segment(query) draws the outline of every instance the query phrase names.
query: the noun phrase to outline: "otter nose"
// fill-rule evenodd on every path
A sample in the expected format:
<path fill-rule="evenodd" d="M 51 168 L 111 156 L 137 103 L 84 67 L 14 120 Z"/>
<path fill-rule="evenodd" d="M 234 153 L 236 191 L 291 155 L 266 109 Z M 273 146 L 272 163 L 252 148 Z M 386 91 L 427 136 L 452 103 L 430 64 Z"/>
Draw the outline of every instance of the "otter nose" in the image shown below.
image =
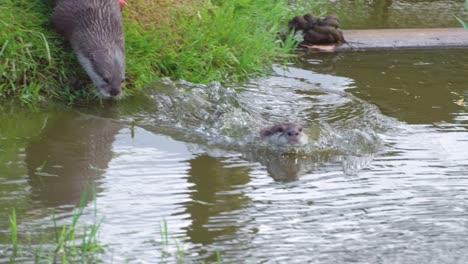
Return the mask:
<path fill-rule="evenodd" d="M 118 96 L 120 94 L 120 90 L 118 89 L 111 89 L 109 93 L 110 93 L 110 95 L 114 97 L 114 96 Z"/>

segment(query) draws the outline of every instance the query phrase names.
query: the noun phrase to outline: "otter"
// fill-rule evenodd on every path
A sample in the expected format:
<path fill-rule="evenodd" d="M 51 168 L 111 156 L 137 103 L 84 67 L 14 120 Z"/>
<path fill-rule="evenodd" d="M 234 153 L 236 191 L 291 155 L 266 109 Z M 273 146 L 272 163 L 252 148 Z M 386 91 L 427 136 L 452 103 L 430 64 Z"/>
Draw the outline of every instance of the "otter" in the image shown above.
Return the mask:
<path fill-rule="evenodd" d="M 96 87 L 100 97 L 107 98 L 119 97 L 122 92 L 122 86 L 125 79 L 125 48 L 122 17 L 121 10 L 124 1 L 110 0 L 57 0 L 52 17 L 52 22 L 57 32 L 63 36 L 70 44 L 80 63 Z"/>
<path fill-rule="evenodd" d="M 303 43 L 306 44 L 328 44 L 333 43 L 335 42 L 335 38 L 330 34 L 325 34 L 312 29 L 309 30 L 305 31 L 303 35 Z"/>
<path fill-rule="evenodd" d="M 332 26 L 333 28 L 337 29 L 339 26 L 339 20 L 337 16 L 335 15 L 328 15 L 323 19 L 318 20 L 318 25 Z"/>
<path fill-rule="evenodd" d="M 290 32 L 292 31 L 296 32 L 301 30 L 305 30 L 309 29 L 313 27 L 313 23 L 312 23 L 304 18 L 303 16 L 295 16 L 288 24 L 288 28 Z"/>
<path fill-rule="evenodd" d="M 263 138 L 267 138 L 273 143 L 280 145 L 287 145 L 302 146 L 308 143 L 308 136 L 304 133 L 302 125 L 295 123 L 291 123 L 288 122 L 284 123 L 280 123 L 268 128 L 264 129 L 260 131 L 260 136 Z"/>
<path fill-rule="evenodd" d="M 310 13 L 308 13 L 304 15 L 303 18 L 313 26 L 313 25 L 320 19 L 316 17 Z"/>
<path fill-rule="evenodd" d="M 320 26 L 316 25 L 313 29 L 310 29 L 304 32 L 303 39 L 304 37 L 304 42 L 308 44 L 324 44 L 343 43 L 347 43 L 344 38 L 343 33 L 338 29 L 336 29 L 331 26 Z"/>
<path fill-rule="evenodd" d="M 340 43 L 347 43 L 344 38 L 342 32 L 338 29 L 339 25 L 339 21 L 337 15 L 328 15 L 324 18 L 318 18 L 311 14 L 308 13 L 303 16 L 296 16 L 289 22 L 288 27 L 290 32 L 292 31 L 296 32 L 298 31 L 302 31 L 303 39 L 303 43 L 308 45 L 312 45 L 317 44 L 322 45 Z"/>

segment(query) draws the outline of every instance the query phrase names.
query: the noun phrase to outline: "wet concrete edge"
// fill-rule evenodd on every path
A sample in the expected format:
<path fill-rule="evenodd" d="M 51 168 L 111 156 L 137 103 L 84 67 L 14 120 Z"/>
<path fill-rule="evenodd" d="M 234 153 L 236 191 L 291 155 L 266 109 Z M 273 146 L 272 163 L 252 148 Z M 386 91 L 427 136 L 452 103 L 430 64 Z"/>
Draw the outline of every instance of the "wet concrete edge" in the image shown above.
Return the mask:
<path fill-rule="evenodd" d="M 389 50 L 412 49 L 429 49 L 468 48 L 468 31 L 461 28 L 427 28 L 423 29 L 380 29 L 358 30 L 342 30 L 347 43 L 335 46 L 334 51 L 354 51 L 377 50 Z M 312 45 L 304 47 L 314 50 L 330 51 L 330 47 L 335 45 L 321 46 Z"/>

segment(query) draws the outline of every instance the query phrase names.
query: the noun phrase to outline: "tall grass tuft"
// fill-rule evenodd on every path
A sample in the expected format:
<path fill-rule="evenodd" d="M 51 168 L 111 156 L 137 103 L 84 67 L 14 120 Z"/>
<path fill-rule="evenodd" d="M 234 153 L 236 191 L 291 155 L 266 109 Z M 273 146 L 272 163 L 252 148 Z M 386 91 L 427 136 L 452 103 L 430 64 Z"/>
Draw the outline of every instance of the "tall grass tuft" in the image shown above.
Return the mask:
<path fill-rule="evenodd" d="M 169 76 L 176 79 L 184 79 L 192 82 L 203 83 L 216 80 L 222 82 L 241 81 L 251 76 L 261 74 L 267 70 L 276 57 L 287 54 L 294 47 L 290 45 L 281 46 L 276 35 L 285 28 L 286 20 L 292 15 L 286 0 L 234 0 L 232 1 L 205 1 L 201 7 L 197 6 L 191 10 L 183 9 L 174 11 L 168 20 L 143 27 L 134 26 L 134 21 L 127 19 L 127 47 L 131 48 L 128 52 L 131 60 L 139 56 L 146 58 L 146 70 L 136 71 L 142 74 L 152 71 L 161 76 Z M 144 21 L 151 21 L 147 17 Z"/>
<path fill-rule="evenodd" d="M 216 256 L 217 262 L 219 264 L 223 263 L 223 261 L 221 253 L 218 249 L 216 252 Z"/>
<path fill-rule="evenodd" d="M 13 258 L 17 255 L 18 247 L 18 237 L 17 228 L 16 213 L 14 208 L 12 211 L 12 213 L 9 218 L 10 220 L 11 239 L 12 246 L 13 250 L 12 256 Z"/>
<path fill-rule="evenodd" d="M 71 224 L 59 227 L 56 220 L 55 213 L 51 214 L 54 228 L 54 235 L 55 241 L 51 244 L 34 246 L 30 244 L 21 245 L 18 238 L 16 223 L 16 215 L 14 209 L 10 217 L 12 252 L 11 257 L 12 263 L 15 263 L 18 251 L 22 248 L 25 249 L 29 248 L 31 250 L 21 250 L 21 257 L 24 259 L 34 259 L 38 263 L 66 263 L 71 262 L 94 263 L 99 260 L 99 254 L 103 251 L 103 247 L 98 240 L 98 235 L 100 223 L 85 225 L 81 227 L 80 222 L 88 197 L 88 193 L 86 189 L 82 195 L 78 206 L 73 214 Z"/>
<path fill-rule="evenodd" d="M 168 246 L 169 244 L 169 238 L 167 222 L 164 218 L 163 223 L 160 227 L 160 229 L 161 241 L 163 245 Z"/>

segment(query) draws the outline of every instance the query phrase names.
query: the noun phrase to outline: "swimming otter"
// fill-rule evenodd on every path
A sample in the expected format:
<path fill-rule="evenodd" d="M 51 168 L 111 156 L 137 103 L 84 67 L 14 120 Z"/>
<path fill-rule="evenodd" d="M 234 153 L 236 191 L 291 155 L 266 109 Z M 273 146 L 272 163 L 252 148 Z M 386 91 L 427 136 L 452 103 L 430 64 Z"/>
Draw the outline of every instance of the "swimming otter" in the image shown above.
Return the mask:
<path fill-rule="evenodd" d="M 52 18 L 52 22 L 57 32 L 64 36 L 70 43 L 80 63 L 94 83 L 100 95 L 105 98 L 118 97 L 122 91 L 122 87 L 125 77 L 125 49 L 122 16 L 121 13 L 121 2 L 114 0 L 56 0 L 56 4 Z"/>
<path fill-rule="evenodd" d="M 300 146 L 304 145 L 308 143 L 308 136 L 304 133 L 302 125 L 294 123 L 281 123 L 273 126 L 269 128 L 263 129 L 260 133 L 261 138 L 268 138 L 273 143 L 281 145 L 293 145 Z"/>

